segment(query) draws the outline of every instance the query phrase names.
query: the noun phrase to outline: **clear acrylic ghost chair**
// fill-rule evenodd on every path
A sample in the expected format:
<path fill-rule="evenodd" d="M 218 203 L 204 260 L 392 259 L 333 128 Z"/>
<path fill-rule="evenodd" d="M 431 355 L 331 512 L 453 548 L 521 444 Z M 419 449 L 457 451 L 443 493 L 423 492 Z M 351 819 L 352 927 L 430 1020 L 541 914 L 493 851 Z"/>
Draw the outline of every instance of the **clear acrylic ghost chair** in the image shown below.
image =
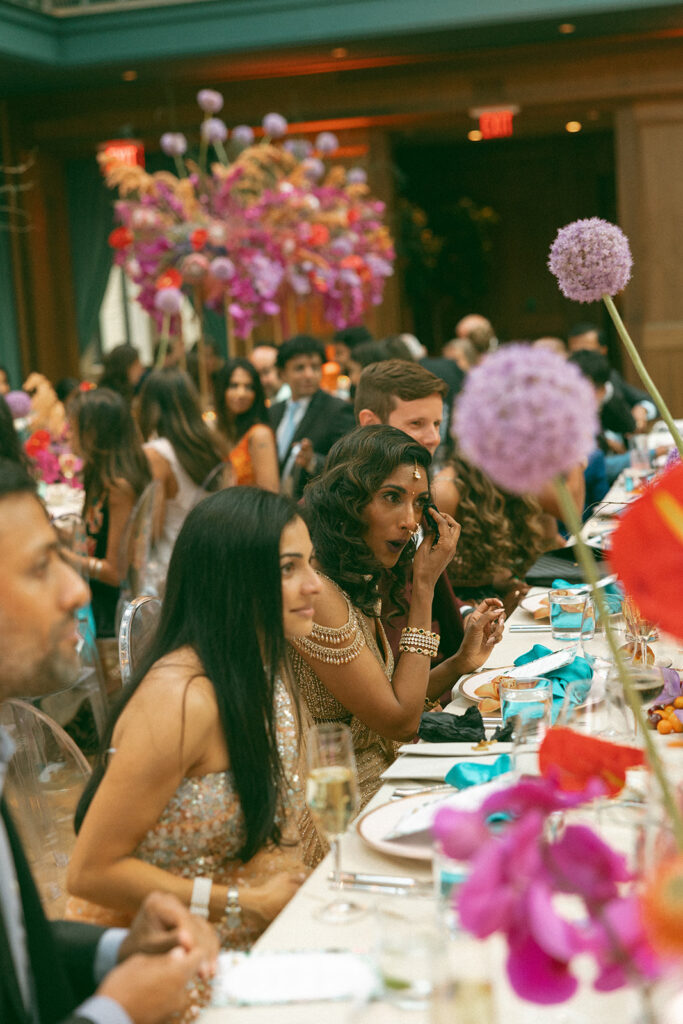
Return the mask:
<path fill-rule="evenodd" d="M 122 616 L 118 640 L 119 662 L 123 687 L 129 683 L 157 628 L 161 609 L 160 598 L 144 595 L 134 599 L 126 605 Z"/>
<path fill-rule="evenodd" d="M 0 723 L 12 737 L 16 751 L 10 762 L 4 792 L 11 813 L 19 832 L 48 916 L 54 918 L 62 917 L 67 896 L 65 888 L 66 870 L 75 840 L 73 821 L 76 805 L 90 773 L 90 766 L 78 747 L 60 726 L 40 709 L 25 701 L 10 698 L 0 706 Z"/>
<path fill-rule="evenodd" d="M 157 596 L 163 582 L 161 578 L 162 573 L 154 551 L 155 541 L 159 531 L 161 519 L 160 512 L 162 497 L 161 487 L 158 481 L 152 481 L 144 490 L 133 509 L 124 530 L 119 549 L 118 566 L 121 583 L 121 594 L 118 602 L 116 620 L 118 630 L 126 605 L 136 597 L 146 594 Z"/>
<path fill-rule="evenodd" d="M 220 490 L 234 485 L 234 474 L 230 462 L 221 462 L 212 469 L 202 482 L 201 489 L 203 493 L 202 497 Z"/>
<path fill-rule="evenodd" d="M 83 517 L 74 512 L 67 512 L 52 518 L 52 525 L 56 529 L 61 546 L 80 558 L 86 559 L 88 555 L 87 534 Z M 87 560 L 78 564 L 77 569 L 86 581 L 88 580 Z"/>

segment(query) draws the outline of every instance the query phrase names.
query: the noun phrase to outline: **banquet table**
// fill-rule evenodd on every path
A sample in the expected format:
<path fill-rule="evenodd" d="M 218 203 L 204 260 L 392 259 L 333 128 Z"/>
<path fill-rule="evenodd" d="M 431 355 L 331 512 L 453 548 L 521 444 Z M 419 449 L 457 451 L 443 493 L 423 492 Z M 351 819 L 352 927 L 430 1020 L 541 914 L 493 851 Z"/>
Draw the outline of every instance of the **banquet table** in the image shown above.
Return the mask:
<path fill-rule="evenodd" d="M 367 908 L 367 913 L 352 923 L 331 925 L 318 921 L 313 914 L 335 894 L 327 881 L 333 865 L 328 855 L 253 947 L 252 957 L 266 953 L 301 950 L 350 950 L 372 959 L 376 946 L 378 909 L 394 907 L 417 924 L 437 920 L 437 899 L 414 895 L 400 897 L 349 891 L 349 895 Z M 637 1002 L 636 992 L 627 989 L 606 995 L 595 993 L 588 983 L 591 969 L 589 963 L 579 965 L 582 983 L 573 999 L 556 1007 L 542 1007 L 521 1001 L 511 990 L 504 972 L 504 943 L 496 936 L 483 942 L 463 936 L 452 946 L 449 969 L 459 978 L 482 980 L 491 984 L 492 1010 L 488 1020 L 480 1018 L 476 1024 L 487 1024 L 494 1020 L 511 1024 L 531 1024 L 543 1017 L 544 1024 L 577 1024 L 599 1021 L 603 1016 L 625 1022 L 634 1019 Z M 389 1024 L 406 1019 L 418 1024 L 460 1020 L 452 1008 L 442 1017 L 436 1008 L 401 1013 L 388 1001 L 382 1000 L 360 1009 L 351 1001 L 294 1003 L 277 1005 L 213 1007 L 201 1013 L 201 1024 L 265 1024 L 277 1020 L 279 1024 L 317 1024 L 324 1013 L 325 1024 L 364 1024 Z M 431 878 L 431 863 L 387 854 L 370 847 L 359 835 L 356 822 L 351 824 L 342 839 L 342 867 L 346 871 L 410 877 L 426 883 Z M 484 669 L 506 667 L 537 642 L 555 651 L 566 645 L 552 638 L 550 631 L 513 632 L 509 626 L 533 626 L 533 615 L 519 607 L 508 621 L 502 641 L 494 649 Z M 676 669 L 683 670 L 683 651 L 677 641 L 664 638 L 657 645 L 660 652 L 665 650 Z M 367 814 L 390 801 L 397 783 L 394 779 L 385 783 L 363 813 Z M 446 712 L 460 714 L 470 702 L 456 689 Z M 407 762 L 405 776 L 409 779 L 410 763 L 419 760 L 402 754 L 398 761 Z M 613 489 L 612 500 L 630 497 Z M 263 978 L 263 988 L 267 990 L 267 977 Z M 536 587 L 530 594 L 543 591 Z"/>

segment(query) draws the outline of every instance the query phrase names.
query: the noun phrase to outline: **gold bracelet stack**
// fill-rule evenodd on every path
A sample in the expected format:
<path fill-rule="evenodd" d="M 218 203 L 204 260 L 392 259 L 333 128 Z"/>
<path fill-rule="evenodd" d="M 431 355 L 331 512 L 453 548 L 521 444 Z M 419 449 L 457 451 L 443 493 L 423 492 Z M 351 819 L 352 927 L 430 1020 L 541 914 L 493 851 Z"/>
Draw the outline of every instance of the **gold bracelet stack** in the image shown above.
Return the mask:
<path fill-rule="evenodd" d="M 402 629 L 399 647 L 399 652 L 419 654 L 431 657 L 435 657 L 438 651 L 440 640 L 440 634 L 425 629 L 413 627 L 406 627 Z"/>

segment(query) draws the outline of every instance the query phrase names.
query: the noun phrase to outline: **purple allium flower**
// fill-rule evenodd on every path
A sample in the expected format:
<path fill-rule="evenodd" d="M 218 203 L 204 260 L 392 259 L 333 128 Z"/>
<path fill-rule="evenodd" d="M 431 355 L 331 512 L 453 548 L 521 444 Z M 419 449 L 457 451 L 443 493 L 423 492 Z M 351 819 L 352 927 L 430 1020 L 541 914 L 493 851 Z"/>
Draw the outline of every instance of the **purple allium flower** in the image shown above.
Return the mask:
<path fill-rule="evenodd" d="M 31 412 L 31 400 L 29 395 L 22 390 L 13 390 L 4 396 L 6 402 L 10 409 L 13 419 L 20 419 L 29 416 Z"/>
<path fill-rule="evenodd" d="M 228 129 L 224 122 L 219 118 L 211 117 L 202 122 L 200 130 L 202 138 L 207 142 L 212 144 L 224 142 L 227 138 L 228 134 Z"/>
<path fill-rule="evenodd" d="M 307 157 L 302 164 L 305 175 L 313 180 L 319 180 L 325 172 L 325 167 L 321 160 L 315 157 Z"/>
<path fill-rule="evenodd" d="M 262 126 L 265 134 L 270 137 L 275 139 L 282 138 L 286 133 L 288 128 L 288 124 L 285 118 L 279 113 L 272 112 L 265 115 L 262 121 Z"/>
<path fill-rule="evenodd" d="M 310 156 L 313 151 L 313 147 L 309 140 L 302 139 L 287 139 L 283 145 L 283 148 L 298 160 L 303 161 L 306 157 Z"/>
<path fill-rule="evenodd" d="M 205 113 L 214 114 L 220 111 L 224 104 L 223 96 L 215 90 L 207 89 L 203 89 L 198 92 L 197 97 L 198 104 Z"/>
<path fill-rule="evenodd" d="M 181 157 L 187 150 L 187 141 L 185 137 L 182 133 L 167 132 L 162 135 L 160 141 L 161 149 L 166 155 L 174 157 Z"/>
<path fill-rule="evenodd" d="M 347 182 L 351 184 L 365 184 L 367 181 L 367 173 L 362 167 L 354 167 L 349 170 L 347 174 Z"/>
<path fill-rule="evenodd" d="M 155 308 L 167 316 L 175 315 L 179 313 L 182 306 L 183 298 L 182 292 L 176 288 L 164 288 L 159 290 L 156 294 L 154 302 Z"/>
<path fill-rule="evenodd" d="M 210 264 L 209 269 L 212 276 L 221 281 L 228 281 L 235 275 L 235 267 L 232 261 L 226 257 L 216 257 Z"/>
<path fill-rule="evenodd" d="M 557 279 L 561 290 L 565 297 L 578 302 L 600 301 L 604 295 L 613 296 L 623 290 L 630 278 L 632 259 L 628 240 L 619 227 L 601 219 L 596 217 L 576 221 L 559 230 L 550 250 L 548 266 Z"/>
<path fill-rule="evenodd" d="M 339 142 L 337 137 L 334 133 L 328 132 L 320 132 L 316 138 L 315 143 L 315 149 L 319 152 L 326 155 L 334 153 L 339 147 Z"/>
<path fill-rule="evenodd" d="M 505 346 L 490 355 L 467 375 L 467 381 L 455 408 L 452 429 L 464 456 L 488 475 L 502 489 L 515 493 L 538 493 L 545 483 L 583 460 L 594 448 L 599 426 L 593 387 L 577 368 L 553 352 L 518 344 Z"/>
<path fill-rule="evenodd" d="M 242 124 L 235 127 L 232 131 L 232 138 L 233 142 L 241 146 L 248 147 L 254 142 L 254 130 L 248 125 Z"/>

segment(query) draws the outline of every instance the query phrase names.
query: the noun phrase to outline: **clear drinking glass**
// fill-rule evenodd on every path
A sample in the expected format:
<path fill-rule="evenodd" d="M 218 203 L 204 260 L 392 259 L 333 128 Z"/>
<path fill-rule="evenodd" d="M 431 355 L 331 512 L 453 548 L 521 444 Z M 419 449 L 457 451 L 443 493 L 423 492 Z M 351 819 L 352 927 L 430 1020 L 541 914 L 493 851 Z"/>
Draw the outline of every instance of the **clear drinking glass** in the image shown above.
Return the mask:
<path fill-rule="evenodd" d="M 512 747 L 511 756 L 515 770 L 525 773 L 535 773 L 537 769 L 537 750 L 552 722 L 552 712 L 553 698 L 551 680 L 540 677 L 526 679 L 515 679 L 501 685 L 500 690 L 502 720 L 504 725 L 511 720 L 513 724 Z"/>
<path fill-rule="evenodd" d="M 553 639 L 568 641 L 581 639 L 584 609 L 591 596 L 584 591 L 573 591 L 569 589 L 561 588 L 549 590 L 550 621 Z"/>
<path fill-rule="evenodd" d="M 594 675 L 590 688 L 586 693 L 586 680 L 576 680 L 569 683 L 566 688 L 563 703 L 557 718 L 556 725 L 570 728 L 583 734 L 593 736 L 619 744 L 627 744 L 632 741 L 633 731 L 631 716 L 627 709 L 622 688 L 608 681 L 608 673 L 603 675 Z"/>
<path fill-rule="evenodd" d="M 636 692 L 641 705 L 644 710 L 656 700 L 664 685 L 664 680 L 660 671 L 654 668 L 630 663 L 626 667 L 632 687 Z M 608 677 L 607 686 L 620 693 L 628 708 L 628 703 L 617 668 L 614 665 Z M 634 714 L 629 707 L 628 714 L 631 725 L 631 732 L 630 741 L 644 742 Z"/>
<path fill-rule="evenodd" d="M 341 889 L 341 837 L 358 810 L 358 790 L 356 766 L 351 733 L 347 726 L 339 723 L 324 723 L 310 728 L 307 737 L 307 765 L 306 802 L 317 822 L 329 838 L 334 858 L 334 886 Z M 319 918 L 331 923 L 341 923 L 351 920 L 364 912 L 365 908 L 347 898 L 340 897 L 315 913 Z"/>

